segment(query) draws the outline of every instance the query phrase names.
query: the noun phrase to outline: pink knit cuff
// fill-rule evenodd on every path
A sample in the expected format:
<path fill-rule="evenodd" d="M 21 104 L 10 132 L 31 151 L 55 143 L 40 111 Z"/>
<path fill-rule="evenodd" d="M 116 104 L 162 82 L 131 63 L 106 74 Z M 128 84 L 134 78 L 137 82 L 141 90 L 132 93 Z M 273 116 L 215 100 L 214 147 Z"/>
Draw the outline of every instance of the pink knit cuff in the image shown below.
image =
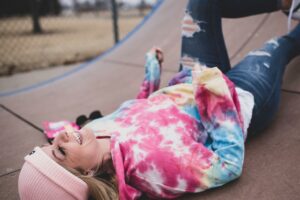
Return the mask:
<path fill-rule="evenodd" d="M 64 190 L 71 195 L 76 199 L 81 199 L 79 200 L 87 199 L 88 195 L 88 187 L 86 183 L 61 166 L 48 156 L 41 148 L 37 147 L 35 147 L 33 152 L 25 157 L 25 162 L 29 163 L 29 164 L 40 172 L 53 182 L 59 186 L 63 190 Z"/>

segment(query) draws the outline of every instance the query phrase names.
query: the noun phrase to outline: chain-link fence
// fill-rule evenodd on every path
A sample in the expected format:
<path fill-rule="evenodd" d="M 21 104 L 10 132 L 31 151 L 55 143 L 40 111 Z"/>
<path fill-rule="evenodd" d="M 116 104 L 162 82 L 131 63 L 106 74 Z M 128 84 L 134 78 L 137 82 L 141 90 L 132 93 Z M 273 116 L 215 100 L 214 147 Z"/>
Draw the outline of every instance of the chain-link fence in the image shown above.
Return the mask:
<path fill-rule="evenodd" d="M 12 7 L 4 9 L 0 9 L 0 75 L 8 75 L 14 73 L 53 66 L 69 64 L 90 59 L 101 53 L 114 45 L 114 39 L 111 6 L 111 0 L 50 0 L 52 4 L 43 5 L 48 0 L 21 0 L 27 3 L 29 10 L 21 11 Z M 136 26 L 150 9 L 149 3 L 148 7 L 143 0 L 133 4 L 128 4 L 124 2 L 117 1 L 118 5 L 119 20 L 118 20 L 120 36 L 121 39 Z M 39 4 L 36 7 L 32 6 L 35 2 Z M 12 2 L 15 0 L 7 0 L 7 2 Z"/>

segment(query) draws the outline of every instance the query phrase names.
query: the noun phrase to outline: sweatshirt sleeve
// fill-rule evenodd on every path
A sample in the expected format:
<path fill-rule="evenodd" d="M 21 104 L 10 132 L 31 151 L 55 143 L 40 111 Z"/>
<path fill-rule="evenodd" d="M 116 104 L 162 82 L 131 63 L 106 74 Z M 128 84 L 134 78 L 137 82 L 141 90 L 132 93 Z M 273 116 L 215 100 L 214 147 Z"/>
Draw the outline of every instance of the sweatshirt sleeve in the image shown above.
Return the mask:
<path fill-rule="evenodd" d="M 203 180 L 207 188 L 213 188 L 224 184 L 232 180 L 237 178 L 241 175 L 244 157 L 244 138 L 242 128 L 242 121 L 239 104 L 234 85 L 230 80 L 225 77 L 219 69 L 215 68 L 209 68 L 202 71 L 198 70 L 192 72 L 193 80 L 193 85 L 196 104 L 203 124 L 209 135 L 210 141 L 209 149 L 214 153 L 210 160 L 210 167 L 203 171 L 204 175 Z"/>
<path fill-rule="evenodd" d="M 160 84 L 161 68 L 161 67 L 154 53 L 148 52 L 146 55 L 145 74 L 144 79 L 140 87 L 140 90 L 136 98 L 139 99 L 148 98 L 149 95 L 159 89 Z"/>
<path fill-rule="evenodd" d="M 137 200 L 141 196 L 141 192 L 136 189 L 128 184 L 127 185 L 126 180 L 125 173 L 126 173 L 124 169 L 125 167 L 123 162 L 122 151 L 120 148 L 120 147 L 119 143 L 115 142 L 112 143 L 113 148 L 112 153 L 112 157 L 115 169 L 118 182 L 119 200 Z"/>
<path fill-rule="evenodd" d="M 177 84 L 186 83 L 190 83 L 192 82 L 191 69 L 187 68 L 185 68 L 179 72 L 169 81 L 168 86 L 172 86 Z"/>

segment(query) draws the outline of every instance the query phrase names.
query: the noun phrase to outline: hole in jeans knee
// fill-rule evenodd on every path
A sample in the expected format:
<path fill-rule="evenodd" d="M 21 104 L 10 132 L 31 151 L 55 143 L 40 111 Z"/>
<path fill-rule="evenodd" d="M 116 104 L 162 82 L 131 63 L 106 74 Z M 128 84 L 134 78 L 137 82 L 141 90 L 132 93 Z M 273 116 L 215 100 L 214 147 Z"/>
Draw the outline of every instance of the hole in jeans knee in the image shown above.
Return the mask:
<path fill-rule="evenodd" d="M 256 50 L 258 51 L 252 51 L 247 55 L 250 56 L 264 56 L 271 57 L 271 54 L 269 52 L 260 50 Z"/>
<path fill-rule="evenodd" d="M 275 49 L 279 47 L 279 45 L 278 38 L 273 38 L 271 39 L 266 43 L 269 44 L 273 45 L 274 50 Z"/>
<path fill-rule="evenodd" d="M 189 38 L 191 38 L 193 37 L 195 33 L 201 32 L 205 32 L 206 31 L 202 28 L 200 27 L 201 23 L 207 23 L 203 21 L 200 21 L 193 19 L 189 11 L 187 11 L 186 10 L 185 15 L 182 21 L 182 36 Z"/>
<path fill-rule="evenodd" d="M 204 63 L 199 61 L 199 59 L 197 58 L 192 57 L 188 55 L 183 55 L 180 60 L 180 64 L 181 64 L 183 68 L 190 69 L 192 69 L 197 63 L 200 67 L 204 68 L 208 66 Z"/>
<path fill-rule="evenodd" d="M 198 62 L 197 59 L 191 57 L 187 55 L 183 55 L 181 58 L 180 62 L 183 68 L 191 68 Z"/>

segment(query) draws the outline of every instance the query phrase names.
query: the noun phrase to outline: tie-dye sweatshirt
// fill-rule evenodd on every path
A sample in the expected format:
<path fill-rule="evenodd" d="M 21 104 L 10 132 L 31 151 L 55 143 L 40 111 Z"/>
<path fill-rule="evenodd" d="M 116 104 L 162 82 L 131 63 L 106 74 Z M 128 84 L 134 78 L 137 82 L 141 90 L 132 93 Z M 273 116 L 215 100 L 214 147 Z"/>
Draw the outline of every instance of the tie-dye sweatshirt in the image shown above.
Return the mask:
<path fill-rule="evenodd" d="M 160 67 L 154 55 L 148 53 L 146 65 L 146 75 L 137 99 L 125 102 L 117 111 L 101 119 L 93 121 L 86 126 L 104 135 L 108 132 L 112 135 L 111 140 L 111 152 L 118 182 L 120 200 L 138 199 L 143 192 L 151 198 L 175 198 L 185 193 L 193 193 L 220 186 L 240 176 L 242 169 L 244 157 L 244 142 L 243 125 L 238 98 L 233 83 L 216 68 L 192 71 L 185 70 L 175 76 L 170 82 L 170 86 L 156 91 L 159 87 Z"/>

